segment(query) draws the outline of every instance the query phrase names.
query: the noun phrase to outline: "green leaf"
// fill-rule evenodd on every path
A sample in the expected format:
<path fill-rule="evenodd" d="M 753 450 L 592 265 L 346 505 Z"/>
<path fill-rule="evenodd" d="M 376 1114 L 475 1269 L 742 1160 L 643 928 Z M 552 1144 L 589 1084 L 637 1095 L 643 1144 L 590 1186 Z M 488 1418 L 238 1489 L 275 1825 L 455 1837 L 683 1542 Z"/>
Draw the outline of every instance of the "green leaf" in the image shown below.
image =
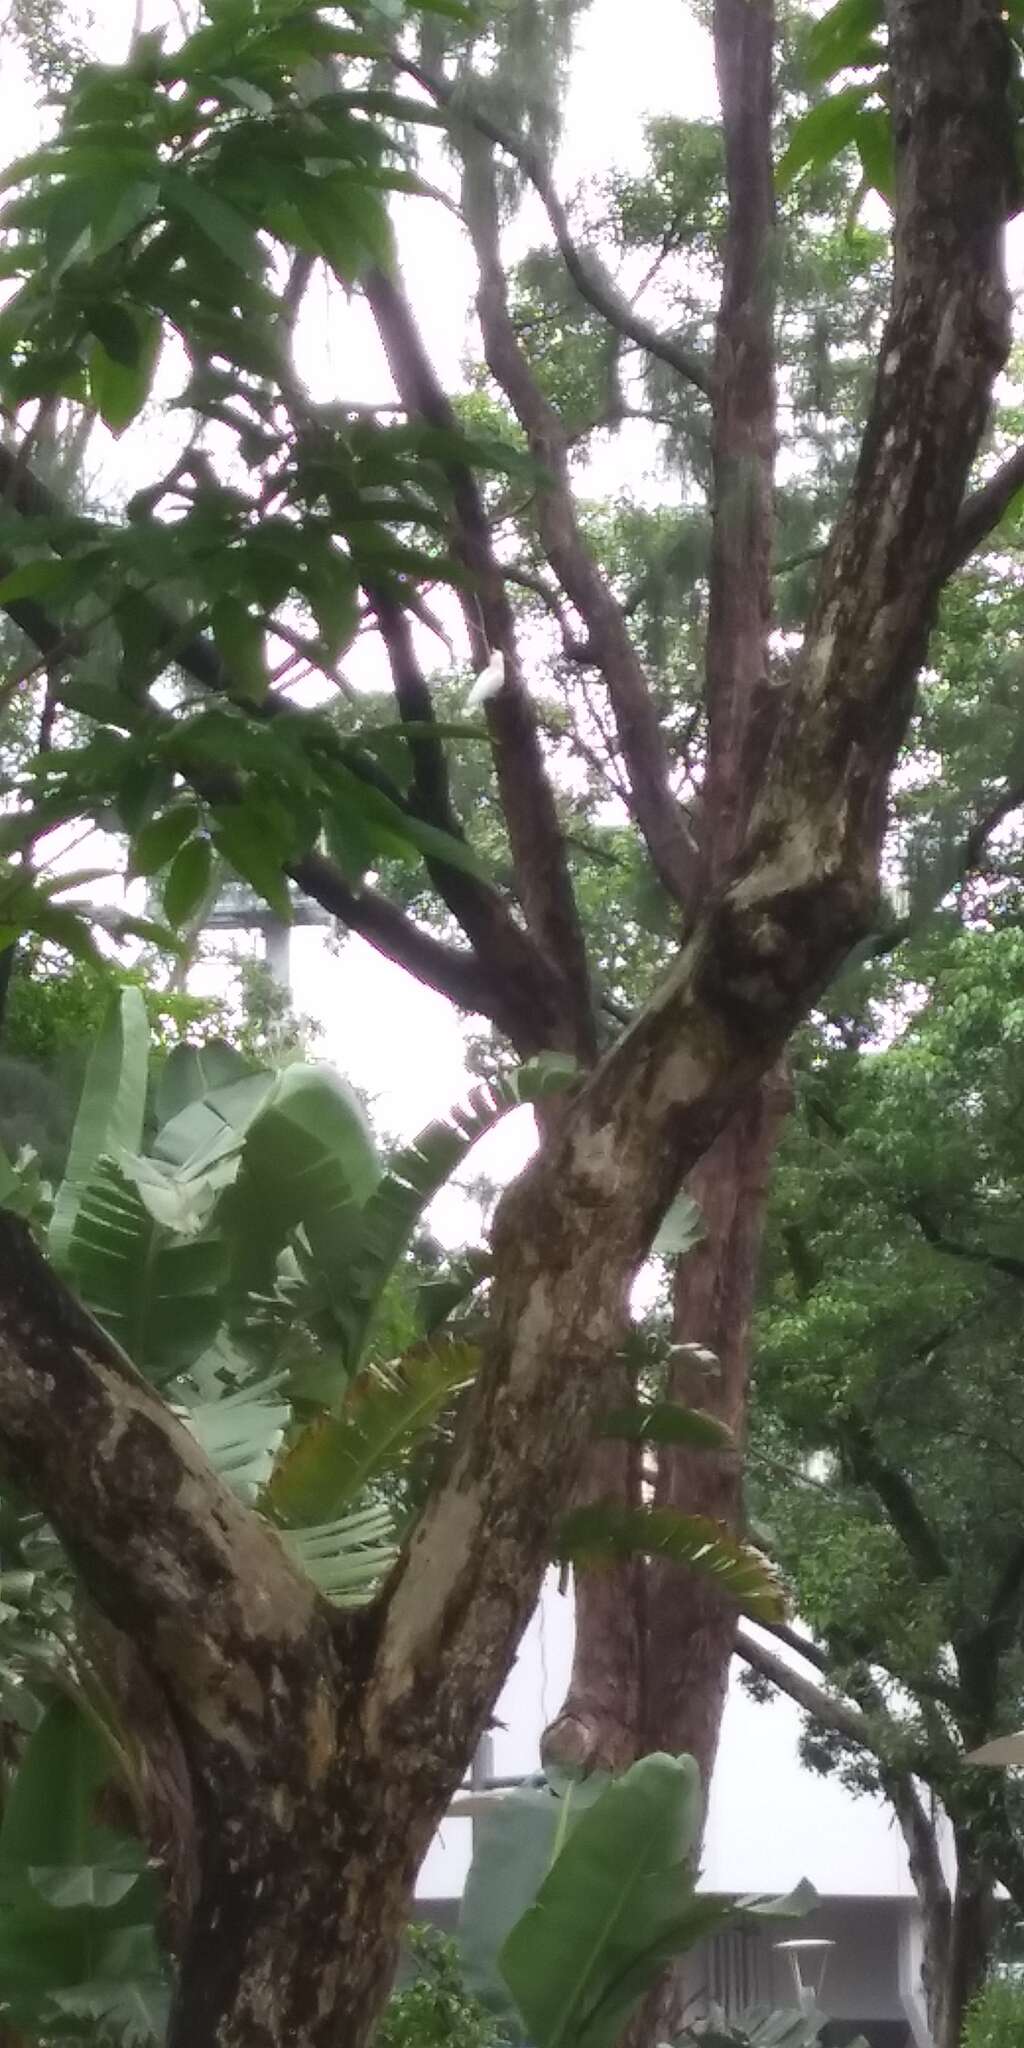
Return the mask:
<path fill-rule="evenodd" d="M 136 875 L 149 876 L 159 871 L 172 860 L 184 841 L 194 833 L 199 819 L 198 807 L 190 801 L 177 805 L 151 820 L 137 832 L 131 847 L 130 872 Z"/>
<path fill-rule="evenodd" d="M 113 1751 L 97 1729 L 67 1697 L 56 1698 L 31 1739 L 5 1798 L 0 1837 L 0 1869 L 15 1866 L 77 1866 L 87 1859 L 93 1827 L 93 1805 L 99 1789 L 110 1776 L 115 1761 Z"/>
<path fill-rule="evenodd" d="M 832 162 L 846 147 L 855 142 L 865 101 L 873 89 L 870 83 L 843 88 L 812 108 L 797 121 L 777 168 L 777 177 L 780 188 L 789 184 L 806 168 L 819 169 Z"/>
<path fill-rule="evenodd" d="M 602 1437 L 630 1442 L 665 1444 L 682 1444 L 692 1448 L 713 1450 L 734 1447 L 733 1434 L 723 1422 L 700 1409 L 689 1408 L 672 1401 L 658 1401 L 619 1408 L 609 1412 L 602 1420 L 599 1433 Z"/>
<path fill-rule="evenodd" d="M 199 835 L 188 840 L 174 857 L 162 891 L 165 912 L 171 925 L 178 928 L 190 920 L 203 903 L 210 888 L 213 858 L 211 842 L 207 836 Z"/>
<path fill-rule="evenodd" d="M 348 1363 L 353 1370 L 359 1362 L 391 1276 L 410 1241 L 421 1214 L 473 1145 L 509 1112 L 543 1093 L 565 1088 L 579 1071 L 573 1061 L 567 1068 L 563 1055 L 543 1054 L 492 1086 L 474 1089 L 467 1104 L 456 1107 L 448 1118 L 430 1123 L 412 1143 L 391 1156 L 388 1169 L 363 1209 L 325 1219 L 312 1218 L 308 1230 L 313 1266 L 326 1289 L 334 1322 Z"/>
<path fill-rule="evenodd" d="M 684 1514 L 673 1508 L 648 1505 L 633 1507 L 607 1501 L 574 1509 L 560 1522 L 557 1546 L 559 1558 L 591 1570 L 640 1555 L 667 1559 L 708 1576 L 717 1588 L 755 1619 L 775 1621 L 785 1618 L 786 1605 L 782 1589 L 767 1560 L 756 1549 L 731 1536 L 723 1525 L 703 1516 Z"/>
<path fill-rule="evenodd" d="M 498 1962 L 537 2048 L 612 2048 L 630 2013 L 672 1955 L 685 1950 L 722 1917 L 721 1906 L 695 1897 L 693 1867 L 702 1809 L 699 1775 L 692 1759 L 657 1754 L 643 1758 L 583 1812 L 551 1866 L 533 1902 L 505 1940 Z"/>
<path fill-rule="evenodd" d="M 328 1523 L 309 1528 L 283 1531 L 284 1545 L 325 1596 L 344 1607 L 362 1606 L 371 1599 L 398 1555 L 391 1511 L 386 1505 L 378 1504 Z"/>
<path fill-rule="evenodd" d="M 457 1941 L 467 1987 L 516 2039 L 522 2040 L 521 2016 L 498 1969 L 498 1957 L 514 1926 L 532 1903 L 550 1867 L 565 1802 L 544 1782 L 516 1786 L 474 1822 L 473 1854 L 459 1910 Z"/>
<path fill-rule="evenodd" d="M 162 1128 L 194 1103 L 202 1101 L 216 1090 L 248 1077 L 253 1071 L 252 1063 L 225 1040 L 213 1039 L 200 1046 L 179 1043 L 171 1050 L 160 1071 L 155 1094 L 155 1114 L 158 1128 Z"/>
<path fill-rule="evenodd" d="M 213 841 L 218 851 L 286 923 L 291 921 L 291 907 L 282 855 L 268 839 L 265 821 L 254 809 L 238 804 L 217 809 Z"/>
<path fill-rule="evenodd" d="M 865 180 L 888 203 L 892 205 L 895 193 L 895 159 L 891 115 L 886 107 L 865 109 L 860 116 L 855 133 L 855 140 Z"/>
<path fill-rule="evenodd" d="M 77 1291 L 96 1318 L 144 1374 L 161 1381 L 183 1372 L 211 1343 L 223 1319 L 223 1291 L 227 1262 L 223 1245 L 214 1238 L 173 1233 L 158 1221 L 159 1195 L 168 1197 L 164 1213 L 180 1218 L 183 1231 L 212 1208 L 213 1196 L 200 1188 L 180 1189 L 147 1161 L 136 1161 L 134 1173 L 108 1159 L 100 1161 L 81 1196 L 66 1261 Z"/>
<path fill-rule="evenodd" d="M 65 1179 L 57 1195 L 49 1234 L 49 1254 L 59 1269 L 67 1263 L 75 1221 L 82 1198 L 100 1157 L 137 1152 L 141 1143 L 148 1076 L 149 1029 L 144 999 L 138 989 L 129 985 L 112 998 L 86 1070 L 84 1086 L 70 1144 Z"/>
<path fill-rule="evenodd" d="M 318 1418 L 299 1434 L 284 1455 L 270 1482 L 269 1499 L 276 1513 L 290 1525 L 329 1521 L 354 1504 L 371 1481 L 393 1469 L 397 1456 L 430 1427 L 455 1394 L 472 1382 L 480 1360 L 475 1346 L 453 1340 L 420 1348 L 391 1366 L 368 1369 L 349 1387 L 341 1414 Z"/>
<path fill-rule="evenodd" d="M 872 36 L 884 23 L 883 0 L 839 0 L 809 28 L 804 47 L 804 76 L 811 86 L 825 85 L 838 71 L 875 61 L 881 54 L 872 43 Z"/>
<path fill-rule="evenodd" d="M 134 360 L 129 362 L 116 359 L 100 341 L 94 342 L 89 357 L 88 371 L 90 400 L 111 432 L 118 435 L 128 427 L 145 405 L 151 391 L 162 344 L 162 325 L 157 317 L 138 314 L 138 343 Z"/>
<path fill-rule="evenodd" d="M 269 685 L 265 656 L 263 624 L 236 597 L 226 596 L 217 601 L 211 611 L 211 624 L 215 640 L 238 697 L 246 701 L 258 703 L 265 699 Z"/>
<path fill-rule="evenodd" d="M 364 1203 L 378 1181 L 380 1169 L 365 1113 L 349 1086 L 329 1067 L 294 1064 L 284 1069 L 246 1131 L 242 1160 L 236 1181 L 223 1197 L 218 1218 L 231 1247 L 233 1298 L 238 1301 L 273 1290 L 278 1255 L 291 1232 L 302 1224 L 308 1237 L 316 1231 L 333 1232 L 346 1213 Z"/>
<path fill-rule="evenodd" d="M 163 179 L 164 194 L 171 210 L 185 215 L 197 225 L 207 239 L 230 264 L 241 269 L 254 279 L 261 280 L 266 268 L 266 258 L 248 221 L 230 204 L 208 186 L 184 172 L 168 172 Z"/>
<path fill-rule="evenodd" d="M 290 1405 L 281 1397 L 276 1380 L 267 1381 L 262 1387 L 247 1387 L 191 1407 L 186 1420 L 214 1468 L 242 1499 L 250 1502 L 267 1481 L 275 1452 L 291 1416 Z"/>
<path fill-rule="evenodd" d="M 17 600 L 27 598 L 49 598 L 64 594 L 70 589 L 82 587 L 82 578 L 80 564 L 63 559 L 47 558 L 26 563 L 13 570 L 0 581 L 0 605 L 7 606 Z"/>

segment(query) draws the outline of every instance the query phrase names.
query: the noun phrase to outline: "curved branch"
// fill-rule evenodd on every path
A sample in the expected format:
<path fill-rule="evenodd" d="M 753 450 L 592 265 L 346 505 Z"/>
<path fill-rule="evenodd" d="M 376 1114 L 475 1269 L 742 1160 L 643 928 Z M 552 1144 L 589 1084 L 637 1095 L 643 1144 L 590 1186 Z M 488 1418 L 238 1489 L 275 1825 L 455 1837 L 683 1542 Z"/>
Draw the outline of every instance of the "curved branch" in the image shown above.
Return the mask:
<path fill-rule="evenodd" d="M 955 525 L 947 561 L 950 575 L 963 566 L 998 524 L 1014 499 L 1024 488 L 1024 446 L 1015 450 L 987 481 L 964 499 Z"/>

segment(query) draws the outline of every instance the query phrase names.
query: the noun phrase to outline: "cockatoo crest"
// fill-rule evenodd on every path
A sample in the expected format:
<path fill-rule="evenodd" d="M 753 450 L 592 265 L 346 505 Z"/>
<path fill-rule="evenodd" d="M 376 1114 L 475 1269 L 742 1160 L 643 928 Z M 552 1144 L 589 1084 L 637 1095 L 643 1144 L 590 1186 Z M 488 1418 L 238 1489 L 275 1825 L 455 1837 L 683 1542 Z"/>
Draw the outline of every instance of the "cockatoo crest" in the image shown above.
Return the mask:
<path fill-rule="evenodd" d="M 469 694 L 466 704 L 467 711 L 476 709 L 497 695 L 506 682 L 504 653 L 496 649 L 491 655 L 487 665 L 478 676 Z"/>

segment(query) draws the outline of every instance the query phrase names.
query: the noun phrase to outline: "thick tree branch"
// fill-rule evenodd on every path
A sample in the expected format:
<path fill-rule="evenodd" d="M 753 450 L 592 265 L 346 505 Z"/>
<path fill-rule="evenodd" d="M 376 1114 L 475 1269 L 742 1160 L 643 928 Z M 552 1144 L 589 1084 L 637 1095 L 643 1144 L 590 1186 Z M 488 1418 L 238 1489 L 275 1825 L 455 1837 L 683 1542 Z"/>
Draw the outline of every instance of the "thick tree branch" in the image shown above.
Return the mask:
<path fill-rule="evenodd" d="M 964 499 L 955 525 L 947 561 L 947 573 L 951 575 L 964 566 L 998 524 L 1015 498 L 1024 488 L 1024 446 L 1014 451 L 987 481 Z"/>
<path fill-rule="evenodd" d="M 906 1475 L 883 1457 L 865 1419 L 853 1417 L 837 1427 L 836 1435 L 855 1481 L 874 1492 L 922 1579 L 927 1582 L 948 1576 L 949 1566 L 936 1532 L 921 1507 Z"/>
<path fill-rule="evenodd" d="M 933 1218 L 923 1204 L 909 1200 L 906 1205 L 908 1214 L 917 1225 L 927 1243 L 943 1253 L 970 1263 L 980 1264 L 1010 1277 L 1019 1282 L 1024 1281 L 1024 1260 L 965 1242 L 949 1235 Z"/>
<path fill-rule="evenodd" d="M 480 270 L 477 306 L 488 366 L 511 402 L 544 476 L 534 504 L 538 534 L 547 559 L 588 630 L 588 655 L 602 671 L 614 711 L 622 754 L 628 770 L 631 808 L 664 886 L 679 903 L 687 903 L 691 895 L 696 873 L 695 849 L 684 815 L 670 787 L 668 752 L 651 692 L 618 603 L 579 531 L 569 475 L 566 437 L 557 413 L 542 393 L 522 349 L 509 310 L 505 275 L 501 260 L 496 190 L 492 158 L 480 145 L 464 156 L 464 207 Z"/>
<path fill-rule="evenodd" d="M 557 193 L 543 155 L 535 146 L 512 133 L 472 104 L 460 88 L 457 101 L 457 118 L 460 123 L 470 122 L 482 137 L 514 160 L 532 184 L 544 206 L 566 268 L 581 296 L 622 336 L 665 364 L 708 397 L 713 393 L 713 374 L 709 363 L 646 320 L 616 286 L 598 261 L 575 245 L 564 206 Z M 414 78 L 438 105 L 452 109 L 457 88 L 411 59 L 396 57 L 397 66 Z"/>
<path fill-rule="evenodd" d="M 860 1710 L 825 1690 L 751 1636 L 744 1625 L 740 1623 L 735 1638 L 735 1653 L 762 1677 L 768 1680 L 808 1713 L 820 1725 L 878 1756 L 878 1740 L 867 1717 Z"/>
<path fill-rule="evenodd" d="M 21 1220 L 0 1210 L 0 1456 L 8 1474 L 46 1509 L 99 1607 L 132 1636 L 187 1729 L 190 1751 L 241 1755 L 270 1739 L 292 1744 L 296 1733 L 281 1716 L 281 1708 L 257 1658 L 292 1669 L 316 1640 L 331 1663 L 338 1618 L 291 1563 L 277 1537 L 214 1474 L 192 1436 L 51 1273 Z"/>
<path fill-rule="evenodd" d="M 492 994 L 491 1015 L 499 1015 L 522 1056 L 559 1044 L 565 1035 L 565 992 L 561 976 L 553 974 L 545 956 L 528 932 L 516 923 L 504 898 L 494 886 L 456 867 L 437 860 L 426 861 L 434 886 L 468 937 Z M 389 661 L 401 719 L 421 729 L 409 742 L 413 765 L 412 802 L 421 817 L 461 840 L 464 835 L 452 801 L 444 746 L 432 730 L 435 724 L 433 700 L 417 658 L 407 615 L 402 606 L 384 591 L 375 591 L 372 600 Z"/>

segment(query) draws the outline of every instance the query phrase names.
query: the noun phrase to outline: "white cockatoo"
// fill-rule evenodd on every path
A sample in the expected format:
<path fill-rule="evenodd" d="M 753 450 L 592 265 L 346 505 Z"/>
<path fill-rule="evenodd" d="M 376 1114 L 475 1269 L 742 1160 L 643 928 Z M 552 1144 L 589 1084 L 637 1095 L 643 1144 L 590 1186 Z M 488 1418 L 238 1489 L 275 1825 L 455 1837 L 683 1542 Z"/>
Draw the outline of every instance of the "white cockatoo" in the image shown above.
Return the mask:
<path fill-rule="evenodd" d="M 504 653 L 498 649 L 491 653 L 487 665 L 478 676 L 466 700 L 466 710 L 475 710 L 497 695 L 504 686 L 506 679 Z"/>

